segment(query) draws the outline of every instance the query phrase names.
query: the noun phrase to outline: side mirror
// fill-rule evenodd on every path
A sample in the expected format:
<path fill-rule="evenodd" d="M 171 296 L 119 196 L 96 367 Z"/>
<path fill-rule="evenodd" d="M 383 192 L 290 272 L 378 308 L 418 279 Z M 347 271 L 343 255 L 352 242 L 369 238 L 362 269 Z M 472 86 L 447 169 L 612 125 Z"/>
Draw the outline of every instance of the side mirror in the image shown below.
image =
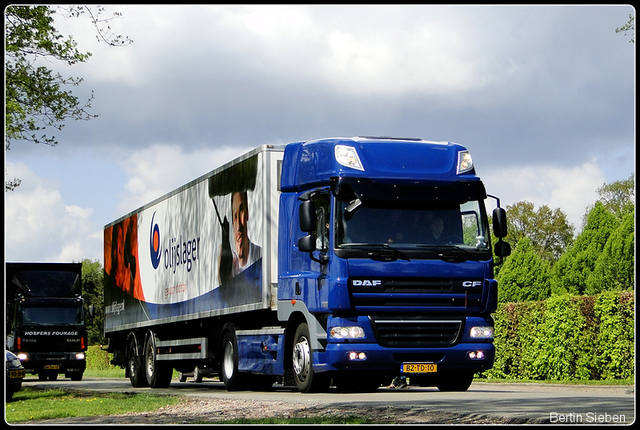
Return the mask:
<path fill-rule="evenodd" d="M 499 238 L 503 238 L 507 236 L 507 221 L 506 212 L 503 208 L 497 207 L 493 212 L 493 227 L 494 235 Z"/>
<path fill-rule="evenodd" d="M 89 316 L 92 318 L 95 316 L 95 307 L 92 305 L 90 305 L 88 309 Z"/>
<path fill-rule="evenodd" d="M 307 200 L 300 203 L 299 213 L 299 217 L 300 227 L 303 232 L 313 232 L 316 228 L 316 214 L 315 205 L 311 200 Z"/>
<path fill-rule="evenodd" d="M 316 250 L 316 239 L 314 235 L 306 235 L 308 236 L 301 237 L 298 241 L 298 245 L 299 249 L 301 252 L 310 253 Z"/>
<path fill-rule="evenodd" d="M 495 245 L 494 250 L 495 255 L 502 258 L 509 256 L 511 253 L 511 249 L 510 244 L 499 239 Z"/>

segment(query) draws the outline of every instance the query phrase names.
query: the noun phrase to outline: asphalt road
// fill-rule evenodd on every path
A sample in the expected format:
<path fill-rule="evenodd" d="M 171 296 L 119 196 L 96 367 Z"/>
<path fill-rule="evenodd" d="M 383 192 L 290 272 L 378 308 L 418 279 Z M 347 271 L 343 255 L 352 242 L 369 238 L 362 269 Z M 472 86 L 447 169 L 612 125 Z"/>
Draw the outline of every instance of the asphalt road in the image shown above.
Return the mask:
<path fill-rule="evenodd" d="M 86 378 L 77 383 L 66 379 L 45 382 L 26 378 L 24 386 L 67 388 L 113 392 L 151 392 L 159 394 L 175 394 L 209 398 L 275 401 L 306 404 L 314 406 L 345 404 L 356 405 L 361 404 L 391 406 L 432 411 L 485 415 L 532 420 L 539 422 L 594 424 L 614 423 L 631 424 L 635 421 L 635 388 L 631 386 L 587 386 L 511 383 L 473 383 L 467 392 L 441 392 L 434 388 L 410 387 L 406 389 L 391 389 L 383 388 L 371 393 L 342 393 L 334 392 L 311 394 L 303 394 L 290 387 L 275 385 L 271 392 L 227 392 L 222 383 L 206 379 L 201 384 L 189 381 L 181 383 L 174 379 L 169 389 L 133 388 L 127 379 Z"/>

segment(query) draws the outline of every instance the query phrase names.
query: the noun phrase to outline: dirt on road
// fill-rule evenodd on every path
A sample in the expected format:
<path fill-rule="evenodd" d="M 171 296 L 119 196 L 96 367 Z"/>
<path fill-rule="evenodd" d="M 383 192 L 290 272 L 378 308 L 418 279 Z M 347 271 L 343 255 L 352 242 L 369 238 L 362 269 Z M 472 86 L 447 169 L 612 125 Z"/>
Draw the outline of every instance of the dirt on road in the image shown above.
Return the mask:
<path fill-rule="evenodd" d="M 167 406 L 151 412 L 132 413 L 104 416 L 64 418 L 29 422 L 29 424 L 46 424 L 50 425 L 69 424 L 187 424 L 212 423 L 241 419 L 332 417 L 363 417 L 369 419 L 372 424 L 511 424 L 534 423 L 530 420 L 498 417 L 476 414 L 453 413 L 441 411 L 397 407 L 375 406 L 360 404 L 332 404 L 328 406 L 313 406 L 277 401 L 255 401 L 235 399 L 217 399 L 189 397 L 176 404 Z"/>

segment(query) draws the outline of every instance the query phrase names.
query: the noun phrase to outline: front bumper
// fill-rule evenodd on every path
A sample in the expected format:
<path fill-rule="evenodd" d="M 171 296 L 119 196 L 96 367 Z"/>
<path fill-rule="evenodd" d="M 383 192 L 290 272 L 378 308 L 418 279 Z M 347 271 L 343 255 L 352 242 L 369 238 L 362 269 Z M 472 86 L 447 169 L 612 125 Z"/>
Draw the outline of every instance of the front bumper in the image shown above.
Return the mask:
<path fill-rule="evenodd" d="M 365 316 L 349 318 L 329 317 L 327 333 L 334 327 L 356 326 L 362 328 L 361 337 L 353 339 L 339 339 L 329 338 L 325 349 L 314 353 L 314 371 L 319 372 L 333 371 L 342 372 L 399 372 L 403 364 L 416 363 L 428 363 L 437 365 L 437 372 L 458 371 L 469 371 L 476 373 L 490 369 L 493 365 L 495 357 L 495 349 L 492 338 L 473 338 L 470 333 L 472 327 L 493 327 L 493 320 L 489 317 L 470 316 L 455 318 L 377 318 L 378 332 L 373 322 L 376 318 Z M 379 329 L 382 325 L 386 325 L 383 333 Z M 398 322 L 402 324 L 390 324 Z"/>
<path fill-rule="evenodd" d="M 27 359 L 21 359 L 21 362 L 27 373 L 36 374 L 45 373 L 54 374 L 60 374 L 83 373 L 86 369 L 86 358 L 85 353 L 80 353 L 72 352 L 70 353 L 27 353 Z"/>
<path fill-rule="evenodd" d="M 491 369 L 495 358 L 495 346 L 491 343 L 462 343 L 448 348 L 385 348 L 376 344 L 362 343 L 347 343 L 333 344 L 329 343 L 324 352 L 314 352 L 314 371 L 319 372 L 335 371 L 340 372 L 401 372 L 402 364 L 413 363 L 436 363 L 438 371 L 470 371 L 475 373 Z M 482 359 L 470 358 L 474 355 L 483 357 Z"/>

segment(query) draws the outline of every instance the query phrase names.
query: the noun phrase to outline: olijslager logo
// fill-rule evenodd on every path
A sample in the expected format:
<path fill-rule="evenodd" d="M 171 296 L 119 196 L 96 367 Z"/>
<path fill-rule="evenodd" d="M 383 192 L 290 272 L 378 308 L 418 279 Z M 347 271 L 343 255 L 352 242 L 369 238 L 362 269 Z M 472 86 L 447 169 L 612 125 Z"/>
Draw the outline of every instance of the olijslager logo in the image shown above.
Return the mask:
<path fill-rule="evenodd" d="M 162 253 L 160 245 L 160 232 L 158 224 L 154 222 L 156 212 L 154 212 L 151 222 L 150 241 L 150 248 L 151 262 L 154 269 L 157 269 L 159 265 L 161 259 Z"/>
<path fill-rule="evenodd" d="M 190 272 L 193 266 L 199 258 L 200 237 L 184 240 L 182 234 L 165 240 L 167 245 L 162 246 L 162 237 L 159 225 L 154 222 L 156 213 L 155 211 L 151 219 L 150 236 L 150 257 L 153 268 L 157 270 L 164 256 L 164 269 L 171 269 L 175 273 L 178 266 L 185 265 L 187 272 Z"/>

